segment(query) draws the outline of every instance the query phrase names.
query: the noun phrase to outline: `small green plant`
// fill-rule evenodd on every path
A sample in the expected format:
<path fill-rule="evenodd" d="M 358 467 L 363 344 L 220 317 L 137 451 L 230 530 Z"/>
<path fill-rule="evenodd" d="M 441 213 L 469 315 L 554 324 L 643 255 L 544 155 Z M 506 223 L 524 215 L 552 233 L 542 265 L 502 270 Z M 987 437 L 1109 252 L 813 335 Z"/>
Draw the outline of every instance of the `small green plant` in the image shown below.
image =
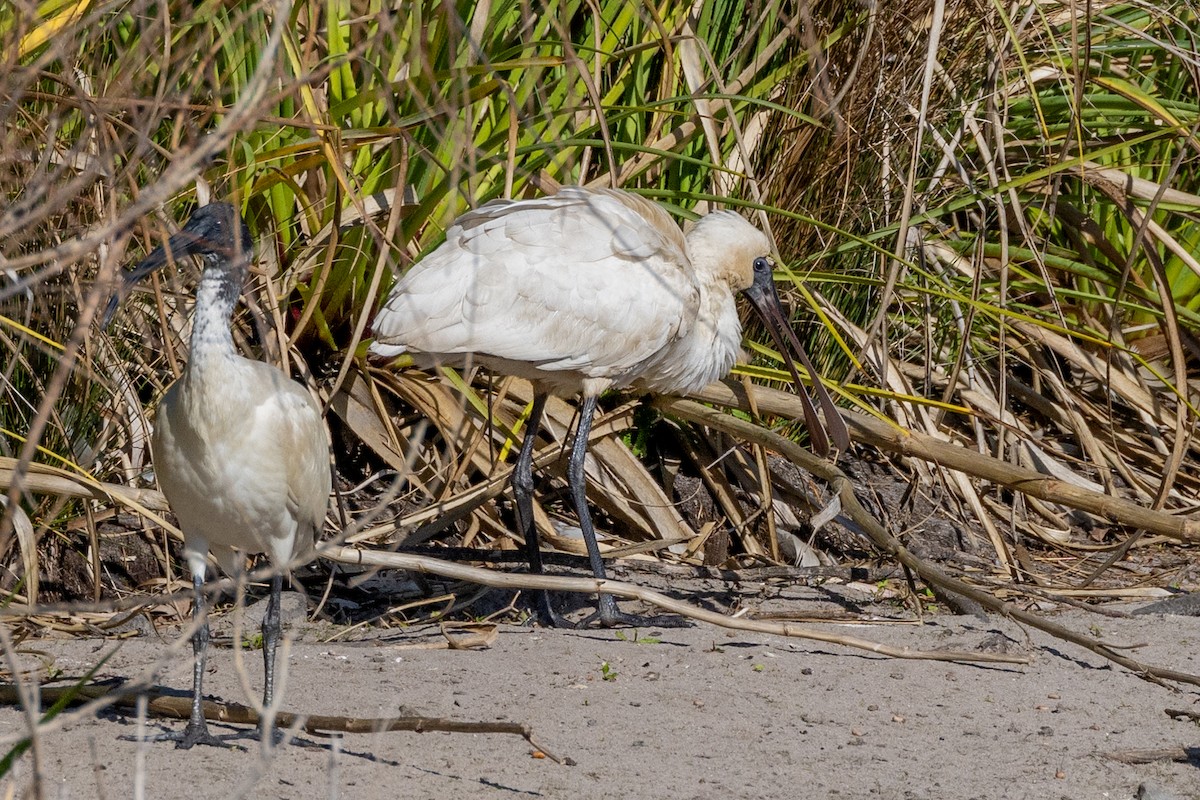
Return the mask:
<path fill-rule="evenodd" d="M 651 450 L 651 440 L 655 424 L 659 417 L 659 413 L 654 407 L 647 404 L 641 404 L 634 410 L 633 427 L 621 435 L 622 441 L 638 459 L 644 460 L 649 457 Z"/>
<path fill-rule="evenodd" d="M 600 670 L 603 681 L 615 681 L 619 675 L 608 661 L 601 661 Z"/>
<path fill-rule="evenodd" d="M 637 644 L 657 644 L 661 643 L 661 638 L 650 636 L 639 637 L 637 634 L 637 629 L 634 629 L 632 636 L 627 636 L 624 631 L 616 631 L 616 638 L 622 641 L 628 641 Z"/>
<path fill-rule="evenodd" d="M 759 663 L 752 666 L 752 670 L 759 673 L 763 672 L 765 668 L 763 664 Z"/>

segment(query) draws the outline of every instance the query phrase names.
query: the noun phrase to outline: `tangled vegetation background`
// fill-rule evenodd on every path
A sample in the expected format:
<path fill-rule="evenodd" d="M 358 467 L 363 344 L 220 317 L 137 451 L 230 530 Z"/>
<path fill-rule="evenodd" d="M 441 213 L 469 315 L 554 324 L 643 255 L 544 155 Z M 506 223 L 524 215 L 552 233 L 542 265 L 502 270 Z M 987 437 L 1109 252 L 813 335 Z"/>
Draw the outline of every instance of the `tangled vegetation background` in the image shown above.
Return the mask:
<path fill-rule="evenodd" d="M 1197 583 L 1195 511 L 1200 494 L 1195 366 L 1200 358 L 1200 51 L 1197 5 L 1187 2 L 840 2 L 472 2 L 444 3 L 65 0 L 0 7 L 0 456 L 2 589 L 20 627 L 102 628 L 126 605 L 184 587 L 173 522 L 154 487 L 147 412 L 181 369 L 196 265 L 183 264 L 131 300 L 106 333 L 97 322 L 117 272 L 152 247 L 208 195 L 242 207 L 257 240 L 258 262 L 235 333 L 242 351 L 284 366 L 316 387 L 329 412 L 340 495 L 330 527 L 356 543 L 514 548 L 505 483 L 529 399 L 528 387 L 497 375 L 378 370 L 364 361 L 369 319 L 399 272 L 438 244 L 453 218 L 484 201 L 582 183 L 632 188 L 687 217 L 715 202 L 741 209 L 774 235 L 795 324 L 835 397 L 857 417 L 888 422 L 843 462 L 865 501 L 894 534 L 989 591 L 1108 596 Z M 636 544 L 666 560 L 734 566 L 808 557 L 856 562 L 878 554 L 854 525 L 805 526 L 820 492 L 788 463 L 670 410 L 618 394 L 606 399 L 590 478 L 610 544 Z M 570 514 L 557 482 L 542 486 L 537 524 L 554 547 L 576 553 L 582 544 L 562 532 Z M 765 335 L 751 328 L 741 377 L 782 385 L 788 377 Z M 779 408 L 729 411 L 765 430 L 794 430 Z M 546 442 L 562 436 L 573 409 L 551 407 Z M 963 455 L 952 465 L 912 442 L 941 442 Z M 51 604 L 90 601 L 64 614 Z"/>

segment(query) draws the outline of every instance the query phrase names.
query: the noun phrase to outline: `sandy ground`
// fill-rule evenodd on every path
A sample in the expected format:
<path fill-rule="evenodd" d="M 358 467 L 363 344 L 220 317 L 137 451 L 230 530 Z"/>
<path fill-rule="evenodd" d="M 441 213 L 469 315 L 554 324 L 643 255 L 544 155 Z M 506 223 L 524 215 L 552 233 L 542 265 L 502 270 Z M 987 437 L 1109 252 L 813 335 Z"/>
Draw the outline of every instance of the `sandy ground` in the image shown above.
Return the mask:
<path fill-rule="evenodd" d="M 919 624 L 818 626 L 911 648 L 1002 649 L 1034 656 L 1031 666 L 988 666 L 889 659 L 857 650 L 702 626 L 634 632 L 553 630 L 503 625 L 491 646 L 477 650 L 429 650 L 413 646 L 441 639 L 435 630 L 374 631 L 361 641 L 321 642 L 336 630 L 319 623 L 292 623 L 283 708 L 310 714 L 381 717 L 402 714 L 529 723 L 542 746 L 575 762 L 568 766 L 535 756 L 520 736 L 402 732 L 347 735 L 337 746 L 303 733 L 265 758 L 257 742 L 232 726 L 214 725 L 214 733 L 232 735 L 236 748 L 180 751 L 163 742 L 139 743 L 137 716 L 123 711 L 63 718 L 39 737 L 39 759 L 47 798 L 218 798 L 765 798 L 1133 798 L 1137 793 L 1156 798 L 1200 798 L 1200 728 L 1166 716 L 1165 708 L 1199 710 L 1200 690 L 1156 686 L 1091 654 L 1002 620 L 936 615 Z M 81 674 L 109 656 L 98 675 L 136 678 L 150 670 L 159 684 L 184 694 L 190 685 L 190 650 L 166 630 L 127 639 L 31 639 L 22 644 L 27 665 L 39 657 L 68 676 Z M 1157 616 L 1113 619 L 1073 610 L 1055 619 L 1117 643 L 1136 645 L 1142 661 L 1192 672 L 1200 671 L 1200 619 Z M 218 648 L 211 657 L 205 692 L 227 700 L 247 702 L 230 648 Z M 1110 757 L 1121 751 L 1191 746 L 1192 761 L 1127 765 Z M 35 762 L 27 752 L 0 785 L 0 797 L 30 796 Z M 26 728 L 19 709 L 0 708 L 0 738 L 8 749 Z M 261 660 L 251 652 L 245 670 L 256 692 L 261 688 Z M 149 719 L 147 732 L 182 729 L 177 721 Z"/>

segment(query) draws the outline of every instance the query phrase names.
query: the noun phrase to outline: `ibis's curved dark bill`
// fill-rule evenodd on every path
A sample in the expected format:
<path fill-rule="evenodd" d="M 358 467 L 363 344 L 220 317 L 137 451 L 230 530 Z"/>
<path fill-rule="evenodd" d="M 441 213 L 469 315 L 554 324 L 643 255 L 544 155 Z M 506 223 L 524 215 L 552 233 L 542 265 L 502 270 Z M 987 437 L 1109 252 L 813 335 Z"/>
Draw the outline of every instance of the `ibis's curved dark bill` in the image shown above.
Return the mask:
<path fill-rule="evenodd" d="M 212 203 L 197 210 L 182 229 L 150 253 L 138 264 L 122 276 L 121 285 L 108 302 L 101 323 L 102 329 L 106 329 L 123 299 L 134 286 L 146 276 L 168 264 L 194 254 L 210 254 L 224 260 L 232 260 L 248 252 L 252 242 L 250 230 L 231 205 L 224 203 Z"/>
<path fill-rule="evenodd" d="M 843 452 L 849 450 L 850 440 L 847 428 L 805 351 L 784 315 L 771 270 L 756 270 L 753 284 L 743 292 L 766 325 L 793 377 L 800 397 L 813 449 L 818 455 L 825 456 L 830 453 L 830 437 L 838 451 Z M 815 408 L 798 374 L 791 352 L 795 353 L 807 370 L 825 418 L 825 425 L 822 425 Z"/>

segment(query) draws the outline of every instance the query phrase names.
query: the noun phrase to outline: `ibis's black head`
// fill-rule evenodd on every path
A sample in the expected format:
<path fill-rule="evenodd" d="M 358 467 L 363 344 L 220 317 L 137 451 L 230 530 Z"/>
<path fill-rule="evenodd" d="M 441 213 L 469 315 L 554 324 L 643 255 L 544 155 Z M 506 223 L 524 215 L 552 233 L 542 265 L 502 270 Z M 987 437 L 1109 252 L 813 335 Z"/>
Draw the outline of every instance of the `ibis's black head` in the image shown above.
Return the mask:
<path fill-rule="evenodd" d="M 212 203 L 196 210 L 183 228 L 126 274 L 118 291 L 110 300 L 105 312 L 102 325 L 107 326 L 124 296 L 130 288 L 147 275 L 172 261 L 177 261 L 189 255 L 198 255 L 204 259 L 206 269 L 228 270 L 235 284 L 240 287 L 248 266 L 252 243 L 249 229 L 235 208 L 227 203 Z"/>

